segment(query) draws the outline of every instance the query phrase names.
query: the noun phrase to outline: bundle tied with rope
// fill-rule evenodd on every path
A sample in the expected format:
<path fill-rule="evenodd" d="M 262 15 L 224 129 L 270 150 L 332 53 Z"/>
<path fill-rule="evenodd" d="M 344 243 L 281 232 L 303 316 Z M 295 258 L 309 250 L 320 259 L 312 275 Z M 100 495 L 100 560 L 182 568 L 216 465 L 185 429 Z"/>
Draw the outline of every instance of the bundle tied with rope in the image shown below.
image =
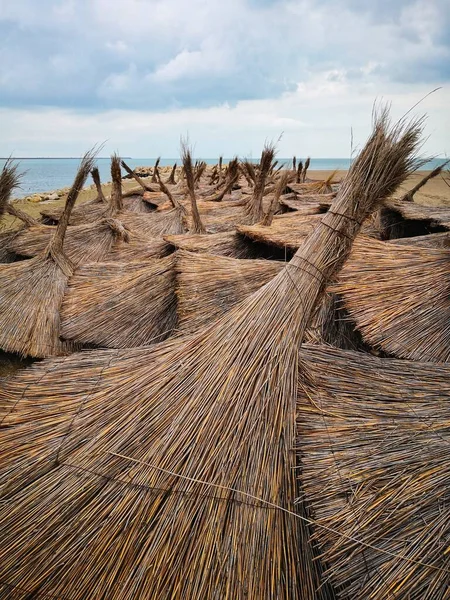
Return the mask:
<path fill-rule="evenodd" d="M 47 396 L 46 423 L 54 410 L 69 419 L 50 433 L 40 417 L 35 414 L 33 456 L 26 456 L 26 448 L 2 468 L 8 502 L 0 508 L 1 542 L 0 578 L 5 596 L 12 589 L 71 598 L 98 597 L 129 599 L 138 597 L 184 599 L 333 599 L 333 591 L 321 579 L 321 563 L 315 559 L 305 520 L 294 518 L 294 499 L 299 495 L 294 454 L 298 357 L 302 337 L 325 287 L 345 260 L 362 221 L 410 173 L 421 132 L 420 122 L 389 127 L 387 111 L 375 121 L 373 133 L 349 173 L 329 213 L 320 222 L 288 265 L 272 280 L 217 321 L 193 336 L 160 344 L 157 348 L 124 351 L 111 367 L 112 354 L 99 353 L 72 359 L 71 365 L 49 361 L 34 370 L 53 391 Z M 4 435 L 20 444 L 20 432 L 26 430 L 26 413 L 19 417 L 22 408 L 33 403 L 34 386 L 17 376 L 2 392 L 17 398 Z M 65 390 L 63 408 L 58 369 L 73 377 L 84 372 L 77 390 Z M 98 391 L 85 368 L 88 359 Z"/>

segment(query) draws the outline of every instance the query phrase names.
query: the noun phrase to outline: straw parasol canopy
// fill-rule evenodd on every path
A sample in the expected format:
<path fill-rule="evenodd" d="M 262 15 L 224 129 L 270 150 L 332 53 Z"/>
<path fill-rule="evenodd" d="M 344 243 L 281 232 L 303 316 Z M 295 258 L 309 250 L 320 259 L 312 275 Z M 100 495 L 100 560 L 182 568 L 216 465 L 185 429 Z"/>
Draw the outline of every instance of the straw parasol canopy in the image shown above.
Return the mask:
<path fill-rule="evenodd" d="M 178 301 L 178 332 L 182 334 L 192 333 L 217 319 L 274 278 L 286 266 L 282 261 L 238 259 L 204 253 L 194 253 L 178 250 L 176 259 L 177 283 L 176 289 Z M 347 349 L 358 349 L 365 348 L 360 335 L 356 332 L 353 324 L 343 309 L 335 294 L 327 292 L 319 305 L 305 334 L 305 340 L 316 344 L 324 343 Z"/>
<path fill-rule="evenodd" d="M 382 231 L 382 238 L 387 240 L 391 239 L 436 233 L 450 230 L 450 207 L 433 207 L 420 205 L 414 202 L 398 200 L 394 198 L 390 198 L 384 204 L 380 211 L 380 220 Z"/>
<path fill-rule="evenodd" d="M 143 238 L 141 236 L 157 237 L 166 234 L 178 234 L 185 231 L 182 221 L 183 209 L 175 209 L 161 213 L 153 212 L 146 214 L 132 213 L 123 210 L 120 162 L 120 158 L 114 154 L 111 161 L 111 172 L 113 184 L 108 212 L 102 219 L 90 224 L 72 226 L 68 228 L 65 241 L 65 251 L 70 259 L 76 266 L 87 263 L 102 261 L 112 251 L 116 244 L 129 241 L 131 237 Z M 33 227 L 29 227 L 16 235 L 10 243 L 8 249 L 21 256 L 32 257 L 44 251 L 55 228 L 50 226 L 40 225 Z"/>
<path fill-rule="evenodd" d="M 294 453 L 299 344 L 327 282 L 341 266 L 364 217 L 408 176 L 420 135 L 419 124 L 388 127 L 387 114 L 382 113 L 367 144 L 353 164 L 335 203 L 290 263 L 274 279 L 213 324 L 190 338 L 162 343 L 155 348 L 82 354 L 67 363 L 50 360 L 34 370 L 33 380 L 41 372 L 40 393 L 46 392 L 45 408 L 36 405 L 36 384 L 22 388 L 29 373 L 9 380 L 1 392 L 15 399 L 21 387 L 24 398 L 15 402 L 3 436 L 6 450 L 1 465 L 8 502 L 0 505 L 0 579 L 5 593 L 14 591 L 71 598 L 93 597 L 125 600 L 137 597 L 205 600 L 230 597 L 237 600 L 329 598 L 334 594 L 321 581 L 320 563 L 316 561 L 303 520 L 292 517 L 294 497 L 298 496 Z M 67 378 L 84 373 L 75 386 L 66 389 L 61 407 L 62 373 Z M 11 435 L 20 451 L 10 457 Z M 54 413 L 58 415 L 51 434 L 48 427 Z M 32 435 L 25 421 L 33 417 Z"/>
<path fill-rule="evenodd" d="M 297 444 L 300 467 L 298 471 L 304 494 L 299 503 L 307 505 L 314 524 L 314 540 L 319 546 L 322 560 L 328 567 L 324 576 L 332 582 L 340 598 L 352 600 L 385 600 L 389 598 L 415 600 L 441 600 L 448 598 L 450 566 L 448 543 L 450 531 L 449 489 L 450 427 L 450 366 L 391 359 L 380 359 L 367 354 L 349 352 L 320 347 L 303 347 L 300 362 L 306 368 L 301 372 L 297 409 Z"/>
<path fill-rule="evenodd" d="M 345 306 L 366 341 L 390 354 L 403 358 L 426 361 L 450 361 L 450 249 L 395 245 L 366 238 L 360 238 L 355 241 L 351 257 L 340 274 L 339 282 L 333 287 L 343 298 Z"/>
<path fill-rule="evenodd" d="M 238 232 L 256 242 L 267 244 L 281 248 L 286 248 L 292 251 L 296 251 L 300 247 L 304 240 L 322 220 L 322 215 L 318 214 L 310 215 L 303 215 L 296 212 L 293 212 L 280 215 L 275 215 L 269 227 L 260 223 L 255 225 L 240 225 L 236 228 Z"/>
<path fill-rule="evenodd" d="M 59 340 L 59 310 L 68 280 L 73 271 L 73 264 L 63 251 L 63 243 L 71 212 L 79 192 L 84 184 L 94 161 L 94 152 L 88 152 L 83 158 L 74 182 L 67 199 L 64 213 L 45 250 L 32 260 L 0 265 L 0 348 L 9 352 L 15 352 L 24 356 L 45 357 L 71 353 L 75 348 L 74 344 Z"/>
<path fill-rule="evenodd" d="M 445 232 L 411 237 L 388 240 L 390 243 L 398 245 L 405 245 L 410 246 L 410 245 L 433 248 L 450 248 L 450 231 Z"/>
<path fill-rule="evenodd" d="M 146 345 L 162 340 L 168 337 L 176 325 L 177 320 L 175 286 L 174 257 L 170 256 L 166 258 L 127 263 L 94 263 L 79 267 L 69 281 L 68 288 L 61 307 L 61 337 L 80 343 L 112 348 L 122 348 Z"/>

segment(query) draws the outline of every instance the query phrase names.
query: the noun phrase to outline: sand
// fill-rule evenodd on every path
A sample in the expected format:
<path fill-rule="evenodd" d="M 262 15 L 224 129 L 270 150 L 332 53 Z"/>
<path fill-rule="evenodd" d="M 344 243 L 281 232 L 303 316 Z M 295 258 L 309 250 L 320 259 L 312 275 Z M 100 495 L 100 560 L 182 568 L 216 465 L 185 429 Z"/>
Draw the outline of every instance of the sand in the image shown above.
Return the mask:
<path fill-rule="evenodd" d="M 441 175 L 429 181 L 416 195 L 414 199 L 417 203 L 429 206 L 450 206 L 450 176 L 446 175 L 446 182 Z M 15 201 L 15 205 L 37 219 L 40 219 L 40 213 L 43 208 L 47 206 L 55 207 L 64 205 L 65 199 L 65 195 L 57 200 L 34 203 L 23 200 Z M 428 172 L 426 170 L 413 174 L 399 190 L 395 197 L 400 197 L 420 181 Z M 0 231 L 4 231 L 8 229 L 15 229 L 21 226 L 21 222 L 6 214 L 0 224 Z M 94 186 L 89 186 L 80 193 L 77 203 L 78 204 L 94 199 L 97 194 Z M 331 175 L 332 171 L 317 171 L 309 170 L 308 177 L 312 179 L 325 179 Z M 123 180 L 123 191 L 138 187 L 135 180 Z M 107 183 L 102 186 L 106 196 L 110 193 L 111 184 Z M 335 178 L 338 180 L 345 176 L 346 171 L 338 171 Z"/>

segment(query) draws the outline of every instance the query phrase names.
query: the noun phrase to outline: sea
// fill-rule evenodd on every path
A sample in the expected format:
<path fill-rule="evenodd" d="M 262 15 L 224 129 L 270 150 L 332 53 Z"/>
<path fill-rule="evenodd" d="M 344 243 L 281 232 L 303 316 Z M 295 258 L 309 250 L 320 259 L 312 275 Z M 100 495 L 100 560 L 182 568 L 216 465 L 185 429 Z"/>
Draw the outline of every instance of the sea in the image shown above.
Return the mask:
<path fill-rule="evenodd" d="M 18 160 L 20 173 L 23 173 L 20 186 L 13 195 L 16 198 L 22 198 L 31 195 L 60 189 L 71 185 L 80 162 L 80 158 L 23 158 Z M 310 170 L 323 170 L 348 169 L 353 159 L 347 158 L 327 158 L 317 159 L 311 158 Z M 110 158 L 97 158 L 97 164 L 103 184 L 110 181 Z M 156 158 L 135 158 L 123 157 L 127 164 L 133 169 L 139 166 L 154 166 Z M 435 159 L 423 165 L 422 170 L 430 170 L 445 162 L 444 159 Z M 174 158 L 160 159 L 160 166 L 171 166 L 176 162 L 180 165 L 180 159 Z M 292 158 L 277 158 L 279 164 L 291 165 Z M 202 160 L 209 164 L 217 164 L 217 158 L 199 158 L 195 160 Z M 5 164 L 6 158 L 0 158 L 0 169 Z M 223 159 L 225 164 L 232 159 Z"/>

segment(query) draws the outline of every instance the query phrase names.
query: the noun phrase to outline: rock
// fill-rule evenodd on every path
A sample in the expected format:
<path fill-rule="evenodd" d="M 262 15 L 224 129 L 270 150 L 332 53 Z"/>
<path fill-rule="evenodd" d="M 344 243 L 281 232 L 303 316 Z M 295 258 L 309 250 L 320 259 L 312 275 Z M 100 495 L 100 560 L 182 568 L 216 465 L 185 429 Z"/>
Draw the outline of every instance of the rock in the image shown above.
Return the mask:
<path fill-rule="evenodd" d="M 48 200 L 53 201 L 58 200 L 59 196 L 60 197 L 58 193 L 55 192 L 48 195 L 47 195 L 45 199 Z"/>
<path fill-rule="evenodd" d="M 26 198 L 27 202 L 38 203 L 43 201 L 43 197 L 41 195 L 37 194 L 34 195 Z"/>

